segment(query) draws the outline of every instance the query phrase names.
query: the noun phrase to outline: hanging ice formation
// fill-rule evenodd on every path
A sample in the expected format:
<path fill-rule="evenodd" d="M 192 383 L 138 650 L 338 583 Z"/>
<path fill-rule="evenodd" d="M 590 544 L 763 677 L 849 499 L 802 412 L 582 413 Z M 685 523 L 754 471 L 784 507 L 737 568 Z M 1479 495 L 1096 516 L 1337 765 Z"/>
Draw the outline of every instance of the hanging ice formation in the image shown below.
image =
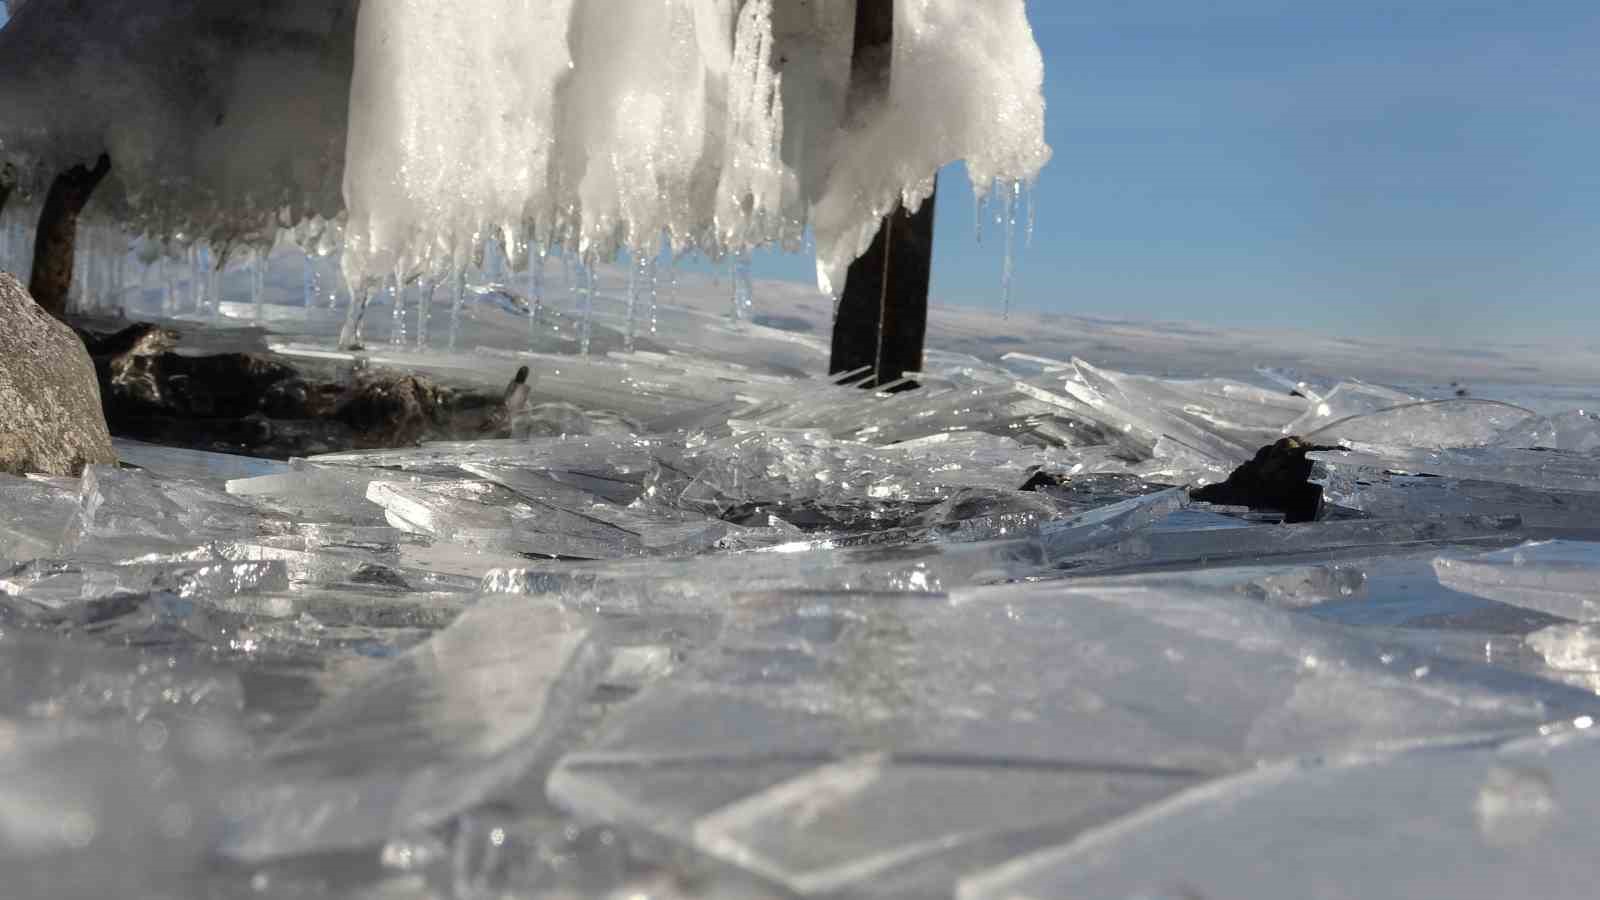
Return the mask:
<path fill-rule="evenodd" d="M 855 0 L 785 3 L 772 0 L 669 0 L 647 4 L 618 0 L 397 0 L 363 4 L 358 25 L 344 189 L 349 219 L 343 266 L 353 286 L 392 274 L 461 271 L 474 251 L 476 235 L 500 233 L 508 247 L 565 248 L 587 265 L 625 250 L 639 256 L 696 250 L 721 258 L 768 244 L 798 250 L 809 227 L 815 235 L 819 287 L 832 294 L 897 199 L 914 209 L 925 198 L 941 165 L 963 159 L 980 195 L 992 184 L 1031 181 L 1050 156 L 1043 132 L 1042 61 L 1021 0 L 897 0 L 892 85 L 888 103 L 845 121 Z"/>

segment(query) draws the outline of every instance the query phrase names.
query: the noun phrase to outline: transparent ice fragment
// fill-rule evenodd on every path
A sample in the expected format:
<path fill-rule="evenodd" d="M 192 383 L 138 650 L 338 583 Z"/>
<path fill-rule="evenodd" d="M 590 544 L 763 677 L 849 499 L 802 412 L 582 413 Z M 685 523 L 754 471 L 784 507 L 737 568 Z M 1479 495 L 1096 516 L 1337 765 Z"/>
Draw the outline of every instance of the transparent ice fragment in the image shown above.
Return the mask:
<path fill-rule="evenodd" d="M 1400 649 L 1378 653 L 1343 630 L 1226 592 L 1170 584 L 1130 585 L 1105 583 L 1013 585 L 938 595 L 796 591 L 738 595 L 726 606 L 721 640 L 612 714 L 593 746 L 565 757 L 548 782 L 551 798 L 582 815 L 643 827 L 777 876 L 799 891 L 841 886 L 934 853 L 939 842 L 1027 821 L 1100 825 L 1120 812 L 1095 800 L 1129 786 L 1136 805 L 1144 779 L 1173 779 L 1155 793 L 1275 757 L 1364 748 L 1443 734 L 1530 732 L 1553 715 L 1590 714 L 1600 706 L 1589 693 Z M 986 791 L 1015 800 L 990 808 L 978 798 Z M 1064 794 L 1031 779 L 1049 771 Z M 1020 798 L 1032 790 L 1041 794 L 1038 807 Z"/>
<path fill-rule="evenodd" d="M 1309 455 L 1327 474 L 1358 480 L 1389 474 L 1429 475 L 1446 478 L 1511 484 L 1544 491 L 1600 492 L 1600 459 L 1587 455 L 1557 451 L 1487 447 L 1426 450 L 1355 444 L 1351 449 L 1315 453 Z M 1312 480 L 1323 481 L 1315 472 Z"/>
<path fill-rule="evenodd" d="M 450 627 L 387 665 L 365 673 L 270 746 L 253 776 L 229 801 L 239 820 L 221 847 L 232 858 L 255 861 L 325 850 L 381 844 L 387 837 L 431 828 L 488 799 L 517 780 L 541 757 L 549 740 L 605 670 L 604 654 L 581 619 L 540 604 L 484 602 L 463 613 Z"/>
<path fill-rule="evenodd" d="M 889 872 L 913 867 L 987 837 L 1053 824 L 1058 835 L 1064 827 L 1108 820 L 1198 782 L 1196 773 L 1111 766 L 1013 766 L 873 755 L 826 765 L 700 818 L 692 827 L 695 845 L 709 854 L 757 872 L 803 895 L 819 894 L 875 880 Z"/>
<path fill-rule="evenodd" d="M 611 558 L 638 554 L 642 549 L 638 535 L 592 516 L 533 501 L 499 485 L 478 481 L 443 481 L 424 483 L 373 481 L 368 487 L 367 498 L 385 509 L 389 522 L 396 527 L 447 541 L 485 549 L 576 558 Z"/>
<path fill-rule="evenodd" d="M 17 561 L 56 555 L 69 523 L 78 509 L 77 493 L 48 483 L 6 475 L 0 477 L 0 559 Z"/>
<path fill-rule="evenodd" d="M 1522 428 L 1538 417 L 1532 411 L 1515 405 L 1490 400 L 1455 399 L 1415 402 L 1335 421 L 1304 434 L 1305 438 L 1322 443 L 1349 442 L 1407 448 L 1435 449 L 1484 446 L 1493 443 L 1509 430 Z"/>
<path fill-rule="evenodd" d="M 1579 621 L 1600 621 L 1600 598 L 1595 591 L 1596 578 L 1600 571 L 1600 544 L 1578 541 L 1555 540 L 1528 543 L 1466 559 L 1442 557 L 1433 563 L 1440 583 L 1456 590 L 1501 602 Z"/>
<path fill-rule="evenodd" d="M 209 537 L 252 534 L 261 527 L 258 513 L 251 504 L 196 483 L 157 478 L 146 473 L 105 466 L 89 466 L 84 472 L 80 494 L 81 544 L 102 538 L 148 538 L 181 542 L 191 540 L 197 532 Z"/>
<path fill-rule="evenodd" d="M 372 469 L 366 470 L 340 466 L 324 466 L 300 463 L 290 472 L 233 479 L 225 484 L 229 495 L 274 503 L 277 507 L 304 517 L 315 517 L 318 521 L 333 522 L 375 523 L 383 521 L 381 510 L 366 501 L 367 485 L 378 479 L 395 480 L 396 473 Z"/>
<path fill-rule="evenodd" d="M 1275 898 L 1289 896 L 1363 898 L 1384 896 L 1497 897 L 1524 893 L 1576 900 L 1587 895 L 1595 867 L 1588 824 L 1600 819 L 1592 719 L 1583 717 L 1561 737 L 1531 739 L 1496 748 L 1467 745 L 1349 759 L 1321 765 L 1284 765 L 1207 785 L 1050 850 L 1022 858 L 965 880 L 957 893 L 961 900 L 1062 897 L 1182 897 Z"/>
<path fill-rule="evenodd" d="M 290 471 L 289 464 L 273 460 L 155 445 L 121 438 L 114 438 L 113 445 L 119 460 L 164 478 L 211 482 L 267 476 Z"/>
<path fill-rule="evenodd" d="M 1108 546 L 1061 558 L 1061 565 L 1078 573 L 1136 570 L 1152 566 L 1180 564 L 1198 567 L 1318 555 L 1358 549 L 1397 554 L 1431 546 L 1480 544 L 1501 545 L 1517 540 L 1523 524 L 1517 517 L 1475 516 L 1468 515 L 1396 520 L 1358 520 L 1288 525 L 1263 525 L 1242 529 L 1154 530 L 1128 537 Z"/>
<path fill-rule="evenodd" d="M 174 658 L 101 648 L 80 640 L 59 639 L 8 628 L 0 641 L 0 732 L 5 735 L 5 752 L 0 755 L 0 864 L 6 871 L 6 895 L 20 897 L 110 896 L 129 893 L 153 896 L 185 896 L 199 890 L 198 877 L 219 821 L 215 800 L 235 772 L 232 762 L 250 750 L 238 721 L 243 698 L 238 678 L 220 669 Z"/>
<path fill-rule="evenodd" d="M 1311 406 L 1300 416 L 1280 429 L 1284 435 L 1309 435 L 1344 420 L 1416 402 L 1418 398 L 1399 391 L 1358 381 L 1343 381 L 1322 395 L 1307 395 Z"/>
<path fill-rule="evenodd" d="M 1486 515 L 1516 516 L 1528 527 L 1589 528 L 1600 513 L 1600 494 L 1529 487 L 1506 481 L 1395 474 L 1361 466 L 1330 465 L 1318 462 L 1312 478 L 1323 486 L 1327 503 L 1386 519 L 1412 519 L 1435 516 Z M 1504 473 L 1484 471 L 1483 475 L 1506 477 Z"/>
<path fill-rule="evenodd" d="M 1586 673 L 1600 673 L 1600 627 L 1592 624 L 1551 625 L 1527 635 L 1525 639 L 1526 644 L 1538 653 L 1551 668 L 1564 671 Z"/>

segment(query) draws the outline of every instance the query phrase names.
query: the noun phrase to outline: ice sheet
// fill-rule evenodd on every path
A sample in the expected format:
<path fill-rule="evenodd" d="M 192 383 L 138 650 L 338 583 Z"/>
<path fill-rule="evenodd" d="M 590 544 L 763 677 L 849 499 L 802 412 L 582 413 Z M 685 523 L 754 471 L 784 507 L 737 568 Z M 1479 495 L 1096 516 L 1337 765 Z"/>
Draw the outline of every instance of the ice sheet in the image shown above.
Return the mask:
<path fill-rule="evenodd" d="M 1336 761 L 1322 765 L 1274 767 L 1202 788 L 1066 844 L 966 880 L 957 894 L 963 899 L 1048 897 L 1200 897 L 1263 898 L 1306 896 L 1333 898 L 1412 897 L 1494 897 L 1530 892 L 1549 897 L 1587 897 L 1596 868 L 1585 829 L 1572 824 L 1594 818 L 1595 741 L 1590 718 L 1579 718 L 1577 732 L 1494 747 L 1468 746 Z"/>
<path fill-rule="evenodd" d="M 544 750 L 551 737 L 604 670 L 603 652 L 584 623 L 565 612 L 536 604 L 489 603 L 475 607 L 434 638 L 356 681 L 267 748 L 250 781 L 229 799 L 237 819 L 222 849 L 235 859 L 256 860 L 334 848 L 380 844 L 386 837 L 430 828 L 487 799 L 519 778 Z"/>

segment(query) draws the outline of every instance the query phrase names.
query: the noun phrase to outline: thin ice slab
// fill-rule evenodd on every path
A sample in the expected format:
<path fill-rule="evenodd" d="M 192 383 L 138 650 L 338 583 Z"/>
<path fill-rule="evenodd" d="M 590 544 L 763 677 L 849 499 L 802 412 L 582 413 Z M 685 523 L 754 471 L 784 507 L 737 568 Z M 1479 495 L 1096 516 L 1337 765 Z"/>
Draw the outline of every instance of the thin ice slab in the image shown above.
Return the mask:
<path fill-rule="evenodd" d="M 511 785 L 536 763 L 552 736 L 605 671 L 604 653 L 582 620 L 539 603 L 485 603 L 469 610 L 441 633 L 387 665 L 368 672 L 269 747 L 256 773 L 232 800 L 240 818 L 221 849 L 234 859 L 257 861 L 336 848 L 356 848 L 380 843 L 387 837 L 435 827 Z"/>
<path fill-rule="evenodd" d="M 980 843 L 989 862 L 1026 842 L 1032 829 L 1088 829 L 1201 780 L 1276 758 L 1382 746 L 1463 733 L 1529 734 L 1554 715 L 1600 714 L 1592 694 L 1522 676 L 1352 639 L 1344 630 L 1230 592 L 1108 581 L 1082 585 L 1012 586 L 939 594 L 780 592 L 739 596 L 725 608 L 722 638 L 611 716 L 593 747 L 565 757 L 547 783 L 551 798 L 580 816 L 642 827 L 765 875 L 802 894 L 852 887 Z"/>
<path fill-rule="evenodd" d="M 1500 748 L 1456 747 L 1350 760 L 1331 765 L 1284 765 L 1203 787 L 1054 849 L 1015 861 L 964 881 L 958 895 L 963 900 L 1030 900 L 1034 898 L 1225 898 L 1247 900 L 1311 897 L 1329 900 L 1420 897 L 1487 898 L 1526 896 L 1579 899 L 1592 896 L 1600 870 L 1592 839 L 1600 817 L 1600 741 L 1586 716 L 1560 737 L 1531 739 Z"/>
<path fill-rule="evenodd" d="M 1512 605 L 1584 622 L 1600 621 L 1600 597 L 1594 588 L 1600 575 L 1600 544 L 1580 541 L 1555 540 L 1528 543 L 1466 559 L 1439 558 L 1434 565 L 1440 583 L 1456 590 Z"/>

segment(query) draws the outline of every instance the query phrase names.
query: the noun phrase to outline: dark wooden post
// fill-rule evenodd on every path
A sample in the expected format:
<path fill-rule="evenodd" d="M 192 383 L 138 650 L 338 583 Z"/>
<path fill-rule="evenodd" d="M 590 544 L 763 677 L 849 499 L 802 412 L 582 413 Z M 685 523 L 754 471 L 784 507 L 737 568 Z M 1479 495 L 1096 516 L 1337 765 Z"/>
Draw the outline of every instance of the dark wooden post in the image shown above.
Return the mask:
<path fill-rule="evenodd" d="M 906 372 L 922 369 L 932 254 L 935 197 L 932 193 L 914 215 L 898 206 L 884 221 L 867 252 L 850 266 L 832 337 L 830 372 L 834 374 L 869 369 L 871 374 L 861 386 L 876 387 L 899 381 Z M 857 0 L 848 113 L 853 127 L 875 107 L 888 100 L 891 85 L 894 19 L 893 0 Z"/>
<path fill-rule="evenodd" d="M 15 168 L 10 162 L 0 164 L 0 214 L 2 214 L 17 184 L 17 173 Z"/>
<path fill-rule="evenodd" d="M 58 319 L 64 319 L 72 280 L 78 219 L 94 190 L 111 170 L 110 157 L 102 153 L 92 171 L 80 164 L 57 175 L 47 195 L 38 225 L 30 287 L 30 293 L 39 305 Z"/>

